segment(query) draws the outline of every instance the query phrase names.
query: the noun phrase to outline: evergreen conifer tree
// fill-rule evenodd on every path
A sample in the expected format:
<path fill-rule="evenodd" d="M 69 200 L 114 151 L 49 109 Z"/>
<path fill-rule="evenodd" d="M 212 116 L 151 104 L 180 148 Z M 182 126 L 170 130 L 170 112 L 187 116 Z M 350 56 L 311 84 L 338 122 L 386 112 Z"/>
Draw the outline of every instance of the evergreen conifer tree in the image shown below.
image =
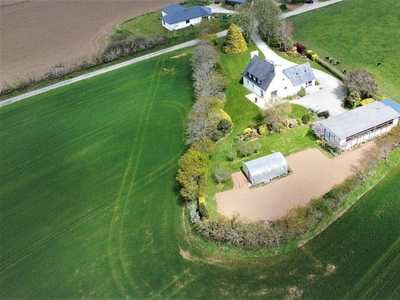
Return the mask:
<path fill-rule="evenodd" d="M 243 52 L 247 50 L 247 45 L 245 40 L 240 30 L 236 25 L 232 23 L 229 28 L 224 42 L 222 46 L 222 50 L 224 53 L 231 54 L 238 54 Z"/>

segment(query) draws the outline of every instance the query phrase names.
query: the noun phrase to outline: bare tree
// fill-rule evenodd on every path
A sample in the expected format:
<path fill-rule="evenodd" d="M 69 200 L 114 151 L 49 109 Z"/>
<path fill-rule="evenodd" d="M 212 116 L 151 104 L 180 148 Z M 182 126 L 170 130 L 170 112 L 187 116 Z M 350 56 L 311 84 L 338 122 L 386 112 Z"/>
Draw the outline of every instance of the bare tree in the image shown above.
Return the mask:
<path fill-rule="evenodd" d="M 258 24 L 258 28 L 261 35 L 264 38 L 269 42 L 272 37 L 274 37 L 278 29 L 281 25 L 281 20 L 280 18 L 281 12 L 276 4 L 274 0 L 255 0 L 253 7 L 254 11 Z"/>
<path fill-rule="evenodd" d="M 374 75 L 365 70 L 361 69 L 356 69 L 356 70 L 348 72 L 343 81 L 343 83 L 346 89 L 348 94 L 355 91 L 358 92 L 363 99 L 370 97 L 377 91 L 378 87 L 375 81 Z"/>
<path fill-rule="evenodd" d="M 287 51 L 289 46 L 293 44 L 292 39 L 292 35 L 294 28 L 293 21 L 289 21 L 285 20 L 287 21 L 283 21 L 276 31 L 275 36 L 276 39 L 279 44 L 284 47 L 285 51 Z"/>
<path fill-rule="evenodd" d="M 279 98 L 275 98 L 277 99 L 272 99 L 269 103 L 267 109 L 264 110 L 262 114 L 265 120 L 266 125 L 268 126 L 270 130 L 277 132 L 279 132 L 279 129 L 283 126 L 284 122 L 288 115 L 291 111 L 291 107 L 290 103 Z"/>
<path fill-rule="evenodd" d="M 325 133 L 325 129 L 324 128 L 321 124 L 320 122 L 314 122 L 311 126 L 313 130 L 315 135 L 319 138 L 324 138 Z"/>
<path fill-rule="evenodd" d="M 247 43 L 251 43 L 251 38 L 256 29 L 256 25 L 257 21 L 255 16 L 254 11 L 250 3 L 246 2 L 240 5 L 239 5 L 237 9 L 235 14 L 233 14 L 232 19 L 232 23 L 233 23 L 240 27 L 240 28 Z"/>
<path fill-rule="evenodd" d="M 361 157 L 358 161 L 359 163 L 361 168 L 366 169 L 366 168 L 375 167 L 382 155 L 382 151 L 379 147 L 375 146 L 374 146 L 370 148 L 366 150 L 365 150 L 361 153 Z"/>
<path fill-rule="evenodd" d="M 214 177 L 215 179 L 218 183 L 220 185 L 229 179 L 230 175 L 229 171 L 226 169 L 222 167 L 217 167 L 214 172 Z"/>
<path fill-rule="evenodd" d="M 396 138 L 392 135 L 385 135 L 376 140 L 376 145 L 381 149 L 381 153 L 382 157 L 386 160 L 387 163 L 389 160 L 389 153 L 396 147 L 397 143 Z"/>

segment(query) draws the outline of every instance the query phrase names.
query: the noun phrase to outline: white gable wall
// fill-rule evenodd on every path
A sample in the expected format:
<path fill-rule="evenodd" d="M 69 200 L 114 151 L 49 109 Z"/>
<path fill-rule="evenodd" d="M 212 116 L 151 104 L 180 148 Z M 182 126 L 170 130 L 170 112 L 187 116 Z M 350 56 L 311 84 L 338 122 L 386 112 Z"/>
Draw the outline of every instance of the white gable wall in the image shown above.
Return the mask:
<path fill-rule="evenodd" d="M 306 83 L 297 86 L 293 86 L 291 81 L 284 75 L 282 71 L 282 67 L 278 66 L 275 66 L 275 72 L 276 74 L 274 78 L 268 88 L 264 91 L 259 87 L 251 81 L 246 78 L 243 78 L 243 84 L 248 90 L 257 95 L 261 98 L 266 100 L 270 102 L 272 93 L 276 91 L 276 95 L 283 98 L 294 95 L 298 93 L 303 87 L 307 91 L 308 88 Z M 312 80 L 311 86 L 315 86 L 315 80 Z"/>
<path fill-rule="evenodd" d="M 188 23 L 186 20 L 181 22 L 170 24 L 167 23 L 163 21 L 160 22 L 162 22 L 162 26 L 171 31 L 177 30 L 187 27 L 194 25 L 200 24 L 203 18 L 201 17 L 197 17 L 199 18 L 195 18 L 188 20 Z M 209 19 L 209 17 L 206 18 Z"/>

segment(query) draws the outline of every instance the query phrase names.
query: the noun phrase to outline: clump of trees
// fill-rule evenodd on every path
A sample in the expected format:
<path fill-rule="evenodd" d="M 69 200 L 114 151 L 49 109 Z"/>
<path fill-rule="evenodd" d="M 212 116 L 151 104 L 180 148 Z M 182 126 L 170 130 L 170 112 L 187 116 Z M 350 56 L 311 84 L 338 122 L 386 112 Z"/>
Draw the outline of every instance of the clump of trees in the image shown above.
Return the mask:
<path fill-rule="evenodd" d="M 250 43 L 252 34 L 257 30 L 262 38 L 270 44 L 278 45 L 282 47 L 282 49 L 287 50 L 287 47 L 292 44 L 293 21 L 281 20 L 281 11 L 274 0 L 257 0 L 253 1 L 249 1 L 239 6 L 231 21 L 241 28 L 243 34 L 247 42 Z"/>
<path fill-rule="evenodd" d="M 192 54 L 191 64 L 193 71 L 193 76 L 195 93 L 196 99 L 217 97 L 224 91 L 226 84 L 226 77 L 221 63 L 219 60 L 219 56 L 213 44 L 208 40 L 202 39 Z"/>
<path fill-rule="evenodd" d="M 219 60 L 219 56 L 215 48 L 214 37 L 209 36 L 205 39 L 202 39 L 192 54 L 191 63 L 193 71 L 192 76 L 196 100 L 188 117 L 185 134 L 185 138 L 186 144 L 190 146 L 189 150 L 183 155 L 179 161 L 179 168 L 176 177 L 181 186 L 180 194 L 185 199 L 190 218 L 192 222 L 198 222 L 200 219 L 208 216 L 206 200 L 204 196 L 204 192 L 206 179 L 209 172 L 210 156 L 216 142 L 231 131 L 233 125 L 230 116 L 223 110 L 225 97 L 224 90 L 226 83 L 226 79 L 222 65 Z M 226 180 L 228 175 L 226 170 L 217 168 L 214 173 L 214 177 L 220 184 Z"/>
<path fill-rule="evenodd" d="M 182 187 L 180 193 L 185 200 L 190 201 L 198 200 L 200 195 L 204 191 L 206 176 L 208 172 L 209 160 L 209 155 L 206 153 L 191 149 L 189 149 L 179 160 L 179 169 L 176 178 Z"/>
<path fill-rule="evenodd" d="M 240 30 L 235 24 L 231 23 L 224 41 L 222 47 L 222 51 L 227 54 L 238 54 L 243 52 L 247 50 L 247 46 L 246 41 L 243 36 L 241 31 Z"/>
<path fill-rule="evenodd" d="M 190 145 L 201 140 L 206 137 L 215 142 L 231 131 L 232 123 L 230 116 L 223 110 L 224 103 L 220 98 L 224 99 L 223 92 L 226 85 L 226 78 L 221 64 L 219 60 L 219 56 L 212 43 L 208 40 L 202 40 L 193 52 L 191 62 L 193 70 L 194 89 L 196 97 L 196 101 L 189 115 L 185 134 L 186 138 L 186 143 Z"/>

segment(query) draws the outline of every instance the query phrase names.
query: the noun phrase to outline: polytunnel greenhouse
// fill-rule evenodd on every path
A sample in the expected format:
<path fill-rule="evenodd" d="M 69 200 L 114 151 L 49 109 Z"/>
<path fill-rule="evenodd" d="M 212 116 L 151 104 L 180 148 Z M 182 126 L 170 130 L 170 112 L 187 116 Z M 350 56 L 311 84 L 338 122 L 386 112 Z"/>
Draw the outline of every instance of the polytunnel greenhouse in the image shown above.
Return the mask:
<path fill-rule="evenodd" d="M 288 166 L 286 161 L 284 157 L 281 152 L 278 152 L 250 161 L 243 163 L 243 171 L 252 185 L 256 185 L 260 183 L 269 183 L 272 179 L 288 174 Z"/>

